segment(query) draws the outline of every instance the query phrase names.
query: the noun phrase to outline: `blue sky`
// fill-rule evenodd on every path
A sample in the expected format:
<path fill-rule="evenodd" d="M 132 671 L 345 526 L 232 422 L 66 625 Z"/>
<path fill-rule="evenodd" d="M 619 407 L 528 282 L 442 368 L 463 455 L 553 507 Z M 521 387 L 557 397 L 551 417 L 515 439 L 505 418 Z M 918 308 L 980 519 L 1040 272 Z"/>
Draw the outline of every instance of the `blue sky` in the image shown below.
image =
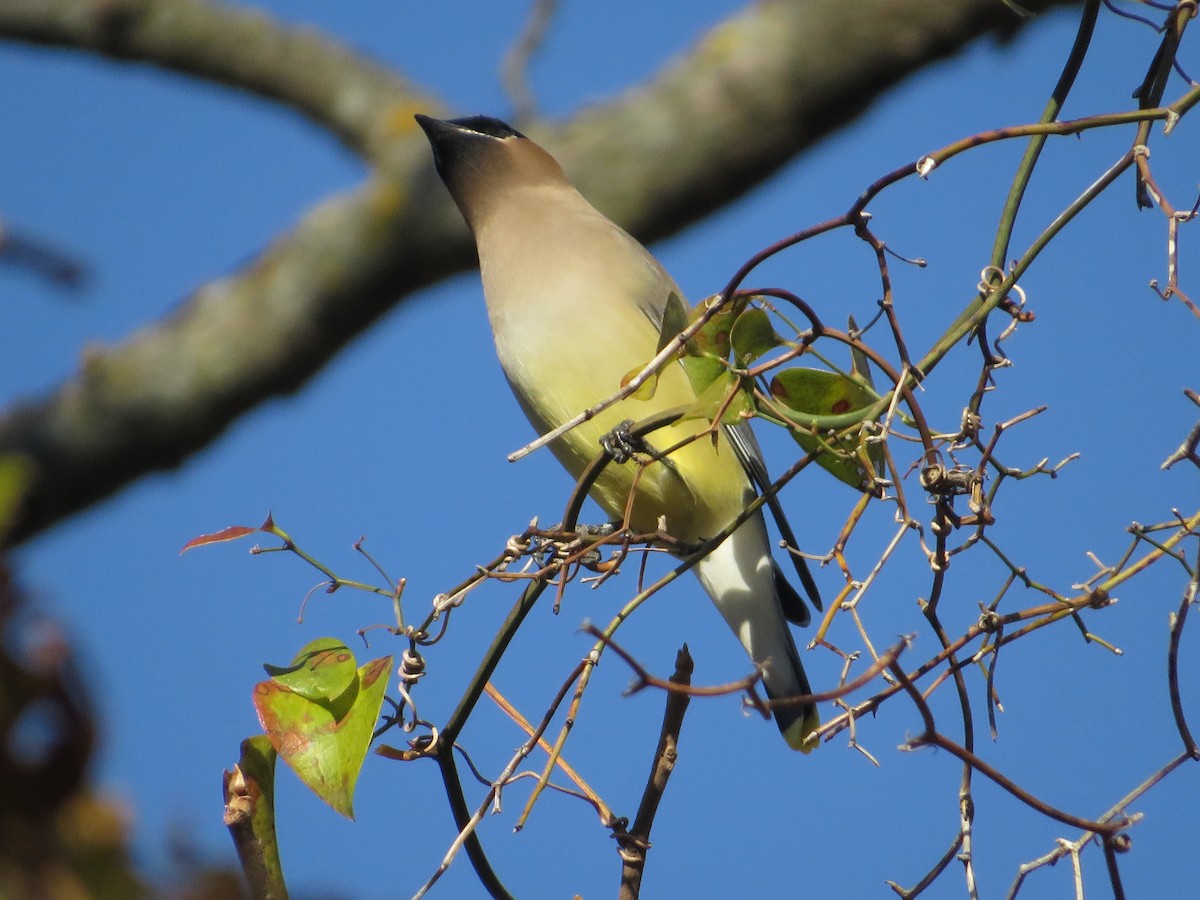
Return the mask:
<path fill-rule="evenodd" d="M 570 484 L 545 452 L 512 466 L 503 459 L 530 436 L 494 362 L 476 274 L 466 273 L 402 305 L 294 396 L 266 403 L 176 472 L 152 476 L 18 551 L 14 559 L 29 590 L 76 638 L 105 731 L 95 775 L 134 807 L 137 854 L 151 872 L 167 872 L 167 835 L 177 829 L 215 861 L 233 857 L 220 817 L 220 771 L 235 761 L 239 739 L 258 730 L 249 695 L 264 662 L 283 663 L 309 639 L 389 620 L 383 602 L 347 591 L 314 597 L 300 626 L 296 611 L 318 575 L 285 556 L 250 557 L 238 544 L 177 555 L 189 537 L 233 523 L 257 524 L 269 509 L 303 546 L 351 578 L 371 576 L 350 546 L 360 535 L 393 575 L 406 575 L 413 609 L 490 557 L 533 516 L 556 517 Z M 3 221 L 70 247 L 93 268 L 86 291 L 69 297 L 22 274 L 0 270 L 0 334 L 8 335 L 0 373 L 5 399 L 38 393 L 70 374 L 88 345 L 115 342 L 170 310 L 198 285 L 239 267 L 321 198 L 359 183 L 364 169 L 328 135 L 267 102 L 141 66 L 10 44 L 0 58 L 4 116 Z M 1195 469 L 1158 470 L 1197 417 L 1180 389 L 1193 386 L 1200 325 L 1179 303 L 1162 304 L 1146 285 L 1165 276 L 1165 221 L 1157 210 L 1137 212 L 1127 178 L 1083 214 L 1022 282 L 1037 317 L 1005 345 L 1014 362 L 985 408 L 991 424 L 1043 403 L 1050 409 L 1003 439 L 1003 460 L 1019 467 L 1082 453 L 1056 480 L 1036 478 L 1003 489 L 992 536 L 1038 578 L 1064 591 L 1093 573 L 1087 551 L 1110 563 L 1125 549 L 1129 521 L 1156 522 L 1196 508 Z M 808 758 L 788 752 L 773 729 L 726 699 L 691 704 L 679 764 L 656 822 L 645 895 L 760 895 L 885 896 L 884 879 L 915 883 L 954 837 L 959 767 L 947 753 L 895 751 L 921 724 L 912 705 L 894 701 L 858 728 L 879 769 L 836 739 Z M 1048 801 L 1082 816 L 1097 815 L 1178 752 L 1165 689 L 1167 622 L 1185 581 L 1162 565 L 1121 591 L 1118 605 L 1087 617 L 1090 627 L 1125 651 L 1118 658 L 1063 626 L 1016 643 L 1000 664 L 1000 741 L 978 734 L 985 758 Z M 750 196 L 654 250 L 692 300 L 717 290 L 748 255 L 779 237 L 841 212 L 880 173 L 981 129 L 1036 120 L 1075 31 L 1072 14 L 1060 14 L 1004 47 L 987 41 L 913 79 Z M 283 771 L 278 802 L 285 869 L 297 895 L 329 890 L 356 897 L 410 896 L 431 873 L 455 834 L 432 766 L 370 760 L 360 781 L 357 823 L 343 822 Z M 1000 202 L 1021 147 L 987 146 L 872 203 L 876 231 L 900 253 L 929 259 L 925 270 L 893 266 L 905 332 L 916 347 L 935 338 L 969 298 L 989 252 Z M 265 5 L 286 20 L 311 23 L 399 69 L 461 113 L 508 114 L 495 71 L 525 12 L 518 4 L 347 6 L 296 0 Z M 637 83 L 738 5 L 711 1 L 657 12 L 635 3 L 565 4 L 530 75 L 545 112 L 557 117 Z M 611 840 L 581 803 L 547 795 L 522 833 L 511 832 L 527 790 L 518 782 L 480 832 L 502 875 L 519 896 L 606 895 L 620 874 Z M 566 755 L 615 809 L 633 815 L 657 731 L 661 696 L 621 697 L 630 673 L 610 658 L 596 675 Z M 535 610 L 496 685 L 535 720 L 590 640 L 577 631 L 584 619 L 604 623 L 632 591 L 631 579 L 570 593 L 560 616 Z M 1197 882 L 1195 773 L 1187 766 L 1133 807 L 1145 815 L 1121 864 L 1131 896 L 1178 895 Z M 745 658 L 696 585 L 684 581 L 642 609 L 620 638 L 641 660 L 664 673 L 684 640 L 697 658 L 696 683 L 719 683 L 745 674 Z M 753 280 L 796 290 L 833 321 L 869 318 L 878 289 L 868 252 L 840 234 L 784 254 Z M 985 897 L 1007 889 L 1019 864 L 1048 852 L 1064 831 L 977 778 L 976 861 Z M 1052 141 L 1013 242 L 1018 250 L 1129 145 L 1130 131 Z M 1106 15 L 1067 117 L 1125 109 L 1156 43 L 1151 31 Z M 435 673 L 421 688 L 422 713 L 440 719 L 515 595 L 498 584 L 474 595 L 429 659 Z M 910 540 L 860 609 L 876 642 L 917 631 L 912 661 L 934 652 L 916 601 L 928 591 L 928 568 Z M 848 489 L 812 471 L 783 497 L 807 549 L 829 547 L 855 499 Z M 955 561 L 945 608 L 948 630 L 967 628 L 1004 579 L 995 558 L 977 552 Z M 1195 198 L 1196 123 L 1185 119 L 1170 139 L 1153 139 L 1154 170 L 1181 207 Z M 955 428 L 977 352 L 955 352 L 928 382 L 922 402 L 941 428 Z M 486 771 L 497 772 L 522 738 L 498 712 L 485 708 L 464 739 Z M 895 528 L 882 507 L 866 520 L 851 561 L 865 572 Z M 1067 895 L 1071 874 L 1066 865 L 1034 874 L 1026 896 Z M 442 880 L 440 897 L 480 894 L 464 858 Z M 804 656 L 818 688 L 837 683 L 839 660 L 819 649 Z M 1200 294 L 1193 240 L 1185 227 L 1180 261 L 1185 286 Z M 1103 861 L 1093 848 L 1083 858 L 1087 885 L 1103 892 Z M 943 690 L 934 704 L 943 728 L 956 739 L 953 698 Z M 1186 634 L 1183 667 L 1186 701 L 1200 647 Z M 931 896 L 963 896 L 961 873 L 949 872 Z M 849 618 L 838 620 L 833 640 L 857 648 Z M 838 590 L 833 567 L 817 573 L 826 597 Z M 1006 609 L 1033 606 L 1036 595 L 1015 590 Z M 768 438 L 777 465 L 790 447 Z M 401 649 L 377 639 L 378 656 Z"/>

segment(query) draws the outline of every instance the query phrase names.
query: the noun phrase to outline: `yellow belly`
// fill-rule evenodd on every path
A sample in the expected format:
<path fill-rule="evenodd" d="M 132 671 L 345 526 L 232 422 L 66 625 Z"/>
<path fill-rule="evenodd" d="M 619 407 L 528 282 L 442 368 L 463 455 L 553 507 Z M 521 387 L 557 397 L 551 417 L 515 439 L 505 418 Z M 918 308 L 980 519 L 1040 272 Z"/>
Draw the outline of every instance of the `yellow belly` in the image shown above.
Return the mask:
<path fill-rule="evenodd" d="M 660 516 L 665 516 L 669 533 L 683 541 L 695 542 L 719 532 L 741 511 L 750 494 L 750 485 L 725 436 L 719 429 L 714 444 L 709 421 L 691 418 L 657 430 L 645 439 L 652 449 L 661 451 L 694 438 L 669 454 L 666 462 L 637 457 L 624 463 L 610 462 L 594 484 L 590 494 L 614 521 L 623 521 L 629 508 L 629 526 L 640 533 L 656 531 Z M 613 318 L 610 322 L 596 321 L 596 331 L 585 336 L 572 333 L 547 340 L 545 333 L 517 338 L 518 347 L 497 345 L 509 380 L 527 416 L 539 433 L 544 433 L 619 391 L 621 378 L 654 357 L 657 336 L 648 321 Z M 680 363 L 671 363 L 660 375 L 654 395 L 648 399 L 627 398 L 580 425 L 550 445 L 552 450 L 570 474 L 576 479 L 601 450 L 600 440 L 623 420 L 639 421 L 669 409 L 688 406 L 696 398 Z"/>

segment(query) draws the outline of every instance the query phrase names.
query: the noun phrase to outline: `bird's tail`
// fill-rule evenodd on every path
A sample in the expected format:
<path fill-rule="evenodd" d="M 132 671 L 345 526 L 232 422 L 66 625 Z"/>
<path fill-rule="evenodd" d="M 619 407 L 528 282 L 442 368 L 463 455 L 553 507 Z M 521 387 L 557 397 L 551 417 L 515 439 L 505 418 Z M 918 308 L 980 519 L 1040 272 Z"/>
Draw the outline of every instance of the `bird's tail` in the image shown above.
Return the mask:
<path fill-rule="evenodd" d="M 762 515 L 755 515 L 742 524 L 736 531 L 694 567 L 703 586 L 752 659 L 764 669 L 763 683 L 769 698 L 778 699 L 812 693 L 781 605 L 776 585 L 776 569 Z M 803 752 L 810 752 L 817 744 L 812 734 L 820 722 L 814 703 L 777 706 L 774 710 L 775 721 L 789 746 Z"/>

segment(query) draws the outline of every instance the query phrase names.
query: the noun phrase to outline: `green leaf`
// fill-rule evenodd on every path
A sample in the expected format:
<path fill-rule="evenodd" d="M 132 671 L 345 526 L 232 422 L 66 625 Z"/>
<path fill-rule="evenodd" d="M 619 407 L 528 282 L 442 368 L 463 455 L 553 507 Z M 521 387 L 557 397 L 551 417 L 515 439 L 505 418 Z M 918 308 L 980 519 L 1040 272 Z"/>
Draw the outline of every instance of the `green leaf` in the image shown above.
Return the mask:
<path fill-rule="evenodd" d="M 765 310 L 755 307 L 749 307 L 736 318 L 730 333 L 730 340 L 735 360 L 738 365 L 744 366 L 785 343 L 774 330 L 769 317 Z"/>
<path fill-rule="evenodd" d="M 770 394 L 777 400 L 790 409 L 809 415 L 838 415 L 847 414 L 868 407 L 879 400 L 879 396 L 871 389 L 849 377 L 831 371 L 798 367 L 794 367 L 775 373 L 770 385 Z"/>
<path fill-rule="evenodd" d="M 656 392 L 659 379 L 658 373 L 652 373 L 629 397 L 642 401 L 651 400 Z M 624 375 L 620 382 L 621 389 L 625 387 L 638 375 L 644 370 L 649 361 L 645 364 L 639 365 Z"/>
<path fill-rule="evenodd" d="M 664 311 L 656 353 L 662 351 L 664 347 L 686 329 L 689 323 L 688 309 L 679 295 L 673 291 L 669 295 Z"/>
<path fill-rule="evenodd" d="M 770 384 L 770 395 L 787 408 L 808 416 L 830 416 L 851 414 L 874 404 L 880 398 L 872 389 L 849 377 L 829 371 L 804 368 L 792 368 L 776 373 Z M 882 449 L 876 444 L 860 446 L 856 432 L 841 433 L 836 429 L 806 430 L 791 428 L 789 433 L 806 452 L 817 452 L 816 462 L 845 483 L 862 491 L 878 492 L 873 476 L 882 470 Z"/>
<path fill-rule="evenodd" d="M 729 368 L 724 359 L 713 356 L 693 355 L 687 355 L 682 360 L 685 370 L 694 391 L 698 395 L 703 395 L 708 388 L 716 381 L 729 372 Z"/>
<path fill-rule="evenodd" d="M 858 347 L 851 347 L 851 354 L 852 363 L 851 368 L 851 374 L 868 387 L 874 390 L 874 385 L 867 356 Z M 848 330 L 850 334 L 857 334 L 859 330 L 856 322 L 853 316 L 848 316 Z"/>
<path fill-rule="evenodd" d="M 739 313 L 744 309 L 748 301 L 741 298 L 725 307 L 710 318 L 696 334 L 685 344 L 683 362 L 694 391 L 700 397 L 713 382 L 728 371 L 728 360 L 730 352 L 730 330 Z M 707 298 L 692 309 L 690 321 L 695 322 L 704 315 L 714 298 Z"/>
<path fill-rule="evenodd" d="M 656 356 L 689 325 L 688 309 L 679 295 L 673 291 L 669 295 L 664 309 L 659 338 L 656 348 Z M 650 375 L 630 396 L 634 399 L 645 401 L 654 398 L 659 380 L 659 372 Z M 620 385 L 623 389 L 638 375 L 643 371 L 651 360 L 647 360 L 645 364 L 639 365 L 625 374 L 620 381 Z"/>
<path fill-rule="evenodd" d="M 367 752 L 383 701 L 393 660 L 388 656 L 365 664 L 353 672 L 353 682 L 332 703 L 329 699 L 313 700 L 297 692 L 276 678 L 259 683 L 254 690 L 254 703 L 261 723 L 273 747 L 304 783 L 335 810 L 353 819 L 353 798 L 356 781 Z M 298 658 L 306 656 L 303 650 Z"/>
<path fill-rule="evenodd" d="M 278 667 L 267 664 L 263 667 L 273 680 L 309 700 L 331 704 L 344 694 L 356 682 L 356 662 L 352 651 L 340 640 L 333 638 L 318 638 L 301 649 L 288 667 Z"/>
<path fill-rule="evenodd" d="M 724 376 L 713 381 L 709 386 L 684 413 L 683 419 L 704 419 L 711 422 L 720 418 L 721 424 L 736 424 L 745 420 L 743 413 L 753 413 L 755 408 L 752 397 L 745 391 L 741 389 L 741 379 L 727 370 Z"/>

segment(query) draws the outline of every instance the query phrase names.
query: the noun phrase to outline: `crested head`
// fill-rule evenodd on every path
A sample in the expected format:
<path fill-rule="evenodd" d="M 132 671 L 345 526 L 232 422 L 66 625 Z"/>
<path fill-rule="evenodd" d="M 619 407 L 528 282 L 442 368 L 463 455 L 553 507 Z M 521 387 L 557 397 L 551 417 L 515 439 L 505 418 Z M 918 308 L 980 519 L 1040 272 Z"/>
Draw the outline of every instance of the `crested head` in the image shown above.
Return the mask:
<path fill-rule="evenodd" d="M 526 140 L 526 136 L 505 122 L 497 118 L 483 115 L 477 115 L 446 120 L 439 120 L 418 113 L 415 118 L 425 131 L 442 129 L 465 132 L 503 140 L 512 137 Z"/>
<path fill-rule="evenodd" d="M 520 132 L 500 119 L 480 115 L 448 120 L 442 120 L 419 114 L 414 117 L 430 141 L 437 170 L 469 224 L 474 228 L 478 218 L 497 196 L 514 190 L 546 184 L 568 184 L 560 166 L 549 154 Z"/>

